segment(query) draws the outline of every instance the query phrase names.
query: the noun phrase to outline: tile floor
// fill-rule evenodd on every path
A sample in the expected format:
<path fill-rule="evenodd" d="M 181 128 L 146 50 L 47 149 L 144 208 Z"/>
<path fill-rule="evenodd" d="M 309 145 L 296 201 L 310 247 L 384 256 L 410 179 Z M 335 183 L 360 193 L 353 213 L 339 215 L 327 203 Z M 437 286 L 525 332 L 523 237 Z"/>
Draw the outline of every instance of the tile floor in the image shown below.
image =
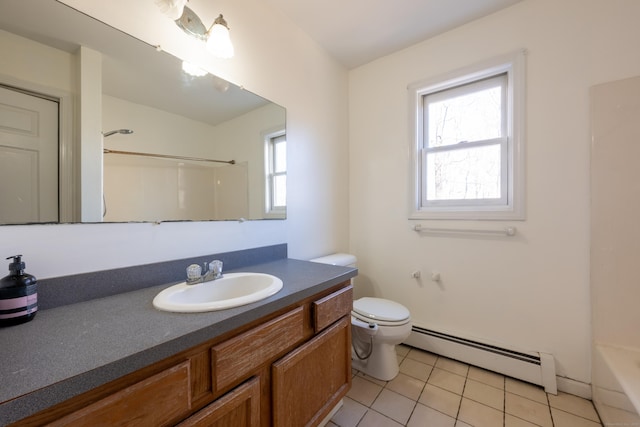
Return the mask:
<path fill-rule="evenodd" d="M 390 382 L 378 381 L 355 370 L 351 389 L 345 398 L 343 406 L 326 426 L 333 427 L 393 427 L 397 426 L 460 427 L 597 427 L 602 425 L 591 401 L 560 392 L 557 396 L 548 394 L 540 387 L 404 345 L 396 347 L 401 368 L 399 375 Z"/>

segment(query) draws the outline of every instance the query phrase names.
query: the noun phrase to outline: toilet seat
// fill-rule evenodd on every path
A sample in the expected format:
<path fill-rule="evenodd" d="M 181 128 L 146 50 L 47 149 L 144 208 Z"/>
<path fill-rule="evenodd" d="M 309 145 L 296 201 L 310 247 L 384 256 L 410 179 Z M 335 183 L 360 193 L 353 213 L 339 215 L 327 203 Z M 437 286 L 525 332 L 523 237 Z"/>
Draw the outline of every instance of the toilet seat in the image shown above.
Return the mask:
<path fill-rule="evenodd" d="M 371 323 L 375 323 L 381 326 L 399 326 L 407 323 L 410 319 L 410 314 L 408 309 L 402 305 L 396 302 L 380 298 L 364 297 L 353 302 L 352 316 L 365 322 Z"/>

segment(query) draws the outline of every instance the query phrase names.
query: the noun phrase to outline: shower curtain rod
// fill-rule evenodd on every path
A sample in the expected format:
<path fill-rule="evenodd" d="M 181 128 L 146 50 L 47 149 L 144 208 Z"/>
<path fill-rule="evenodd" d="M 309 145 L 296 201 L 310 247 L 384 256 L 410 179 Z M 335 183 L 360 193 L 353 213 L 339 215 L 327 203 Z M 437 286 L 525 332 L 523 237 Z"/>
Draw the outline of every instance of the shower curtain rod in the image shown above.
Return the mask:
<path fill-rule="evenodd" d="M 102 150 L 104 154 L 116 154 L 133 155 L 150 157 L 165 158 L 179 160 L 193 161 L 210 162 L 220 163 L 235 164 L 235 160 L 231 160 L 227 161 L 202 158 L 194 157 L 189 157 L 170 155 L 136 152 L 125 151 L 106 149 L 106 148 Z"/>

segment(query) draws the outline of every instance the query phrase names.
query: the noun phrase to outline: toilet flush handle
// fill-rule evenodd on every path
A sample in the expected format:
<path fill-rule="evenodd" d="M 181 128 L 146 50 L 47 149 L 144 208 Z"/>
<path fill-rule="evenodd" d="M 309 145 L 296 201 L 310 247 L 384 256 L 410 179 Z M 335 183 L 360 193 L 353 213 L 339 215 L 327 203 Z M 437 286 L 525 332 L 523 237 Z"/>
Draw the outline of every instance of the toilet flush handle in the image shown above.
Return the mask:
<path fill-rule="evenodd" d="M 363 332 L 372 336 L 376 334 L 378 330 L 378 324 L 372 322 L 372 323 L 365 322 L 359 319 L 352 317 L 351 321 L 352 325 L 358 327 Z"/>

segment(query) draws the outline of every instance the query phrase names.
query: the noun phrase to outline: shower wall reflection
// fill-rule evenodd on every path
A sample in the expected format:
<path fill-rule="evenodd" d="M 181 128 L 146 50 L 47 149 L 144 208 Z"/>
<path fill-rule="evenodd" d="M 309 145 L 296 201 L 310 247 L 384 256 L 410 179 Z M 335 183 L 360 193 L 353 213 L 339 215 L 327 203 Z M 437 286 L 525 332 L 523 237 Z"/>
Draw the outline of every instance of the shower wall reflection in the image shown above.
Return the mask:
<path fill-rule="evenodd" d="M 264 191 L 255 191 L 264 186 L 264 170 L 259 168 L 250 169 L 248 164 L 264 164 L 264 140 L 261 135 L 281 116 L 281 107 L 266 105 L 236 118 L 215 126 L 110 96 L 103 96 L 102 111 L 106 129 L 126 128 L 135 130 L 132 134 L 114 134 L 104 139 L 104 149 L 180 156 L 187 152 L 191 157 L 211 158 L 210 145 L 215 141 L 215 159 L 225 161 L 236 160 L 236 164 L 200 162 L 117 154 L 104 154 L 103 180 L 105 213 L 103 218 L 105 222 L 137 221 L 212 220 L 250 219 L 264 217 Z"/>
<path fill-rule="evenodd" d="M 249 218 L 247 167 L 246 163 L 216 167 L 209 165 L 150 158 L 119 155 L 109 155 L 105 157 L 104 177 L 105 197 L 104 206 L 105 210 L 104 221 L 109 222 L 136 221 L 146 221 L 157 216 L 158 221 L 187 220 L 219 220 L 243 218 Z"/>

